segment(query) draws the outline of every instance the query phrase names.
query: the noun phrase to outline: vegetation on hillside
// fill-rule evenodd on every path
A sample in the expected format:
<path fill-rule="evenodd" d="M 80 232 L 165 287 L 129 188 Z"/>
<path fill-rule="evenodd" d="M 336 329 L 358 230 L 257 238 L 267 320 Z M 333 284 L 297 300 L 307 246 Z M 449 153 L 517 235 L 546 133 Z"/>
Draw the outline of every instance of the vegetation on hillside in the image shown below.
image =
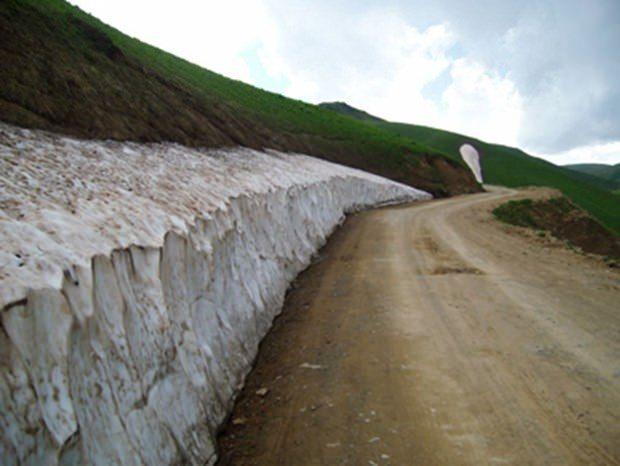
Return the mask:
<path fill-rule="evenodd" d="M 336 112 L 342 114 L 352 117 L 358 120 L 374 122 L 385 122 L 385 120 L 353 107 L 349 105 L 344 102 L 327 102 L 323 103 L 319 103 L 319 107 L 325 108 Z"/>
<path fill-rule="evenodd" d="M 603 164 L 577 164 L 567 165 L 564 167 L 573 171 L 593 178 L 599 180 L 607 186 L 611 190 L 620 190 L 620 163 L 615 165 Z"/>
<path fill-rule="evenodd" d="M 143 141 L 174 141 L 189 145 L 213 147 L 237 145 L 302 152 L 376 173 L 441 195 L 479 191 L 479 187 L 464 165 L 449 159 L 438 151 L 389 131 L 351 119 L 325 109 L 261 90 L 241 82 L 229 79 L 127 36 L 62 0 L 4 0 L 0 5 L 0 80 L 0 119 L 17 125 L 58 131 L 81 137 L 124 139 Z"/>
<path fill-rule="evenodd" d="M 578 205 L 590 213 L 605 226 L 615 233 L 620 235 L 620 197 L 603 187 L 600 181 L 587 174 L 580 174 L 529 155 L 519 149 L 496 144 L 490 144 L 468 136 L 424 126 L 382 121 L 373 124 L 398 136 L 409 138 L 433 148 L 451 157 L 456 160 L 460 159 L 459 148 L 464 143 L 472 144 L 481 153 L 481 163 L 485 183 L 512 187 L 535 186 L 546 186 L 556 188 Z"/>
<path fill-rule="evenodd" d="M 553 197 L 548 199 L 540 200 L 525 199 L 506 202 L 493 210 L 493 215 L 499 220 L 514 225 L 550 232 L 557 238 L 567 240 L 573 245 L 579 247 L 584 251 L 620 259 L 620 239 L 614 236 L 597 222 L 571 202 L 565 197 Z"/>

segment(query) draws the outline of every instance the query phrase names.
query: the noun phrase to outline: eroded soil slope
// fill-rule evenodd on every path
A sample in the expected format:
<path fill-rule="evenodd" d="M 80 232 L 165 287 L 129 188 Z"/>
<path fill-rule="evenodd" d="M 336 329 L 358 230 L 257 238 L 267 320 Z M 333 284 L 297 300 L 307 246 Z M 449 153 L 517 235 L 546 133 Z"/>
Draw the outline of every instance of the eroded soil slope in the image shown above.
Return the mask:
<path fill-rule="evenodd" d="M 606 229 L 585 211 L 579 208 L 568 199 L 555 190 L 547 190 L 539 189 L 532 192 L 533 196 L 523 199 L 509 201 L 492 210 L 495 217 L 507 223 L 519 226 L 538 230 L 538 235 L 542 237 L 547 232 L 557 238 L 567 240 L 572 246 L 580 248 L 584 252 L 602 255 L 610 259 L 620 259 L 620 238 Z"/>
<path fill-rule="evenodd" d="M 620 274 L 597 259 L 568 250 L 564 244 L 493 220 L 489 210 L 506 200 L 531 195 L 504 191 L 417 205 L 366 212 L 350 219 L 323 251 L 317 263 L 300 277 L 294 290 L 289 294 L 284 312 L 263 344 L 259 359 L 227 428 L 220 437 L 223 464 L 246 465 L 324 464 L 461 465 L 504 464 L 523 465 L 619 464 L 620 460 L 620 369 L 618 365 L 620 320 Z"/>
<path fill-rule="evenodd" d="M 43 129 L 85 138 L 128 140 L 142 142 L 176 142 L 189 146 L 216 147 L 241 145 L 257 149 L 267 148 L 308 154 L 381 175 L 425 190 L 439 196 L 480 191 L 480 187 L 464 166 L 445 157 L 437 151 L 319 107 L 283 97 L 224 77 L 124 35 L 62 0 L 6 0 L 0 3 L 0 120 L 24 127 Z"/>

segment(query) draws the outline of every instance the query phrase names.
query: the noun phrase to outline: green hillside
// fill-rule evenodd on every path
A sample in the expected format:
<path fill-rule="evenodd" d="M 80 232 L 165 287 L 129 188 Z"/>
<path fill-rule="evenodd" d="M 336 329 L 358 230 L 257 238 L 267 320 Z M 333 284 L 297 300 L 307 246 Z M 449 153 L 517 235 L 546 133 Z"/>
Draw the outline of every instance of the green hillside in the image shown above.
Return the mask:
<path fill-rule="evenodd" d="M 319 107 L 328 109 L 363 121 L 378 122 L 385 122 L 385 120 L 353 107 L 349 105 L 344 102 L 326 102 L 324 103 L 320 103 Z"/>
<path fill-rule="evenodd" d="M 445 153 L 455 160 L 461 159 L 458 150 L 463 143 L 471 143 L 480 152 L 483 176 L 486 183 L 511 187 L 530 186 L 546 186 L 555 188 L 561 191 L 578 205 L 589 212 L 604 225 L 617 234 L 620 234 L 620 196 L 603 188 L 599 180 L 594 179 L 589 175 L 577 174 L 566 168 L 560 167 L 539 158 L 533 157 L 518 149 L 495 144 L 490 144 L 468 136 L 424 126 L 382 121 L 373 123 L 380 128 L 402 137 L 406 137 Z"/>
<path fill-rule="evenodd" d="M 127 36 L 62 0 L 3 0 L 0 4 L 0 119 L 9 123 L 60 132 L 80 137 L 156 142 L 173 141 L 188 145 L 214 147 L 241 145 L 257 148 L 269 148 L 306 153 L 369 171 L 442 195 L 479 191 L 480 188 L 462 163 L 451 160 L 436 150 L 389 131 L 342 116 L 329 110 L 264 91 L 238 81 L 231 80 Z"/>
<path fill-rule="evenodd" d="M 563 166 L 562 168 L 568 169 L 570 176 L 588 183 L 607 191 L 613 192 L 620 188 L 620 181 L 615 181 L 592 175 L 576 170 L 574 170 L 567 166 Z"/>
<path fill-rule="evenodd" d="M 620 189 L 620 164 L 611 165 L 607 164 L 572 164 L 564 166 L 573 171 L 602 180 L 610 186 L 609 190 L 616 190 Z"/>

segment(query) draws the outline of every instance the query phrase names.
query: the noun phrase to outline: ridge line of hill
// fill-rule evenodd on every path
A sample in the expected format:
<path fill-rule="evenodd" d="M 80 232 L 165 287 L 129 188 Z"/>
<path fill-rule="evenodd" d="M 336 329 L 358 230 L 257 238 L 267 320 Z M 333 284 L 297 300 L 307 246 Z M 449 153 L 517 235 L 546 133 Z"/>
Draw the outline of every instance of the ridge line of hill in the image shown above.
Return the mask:
<path fill-rule="evenodd" d="M 600 183 L 604 188 L 612 191 L 616 191 L 620 190 L 620 163 L 614 165 L 597 163 L 583 163 L 579 164 L 571 164 L 563 166 L 580 176 L 595 180 L 595 182 Z"/>

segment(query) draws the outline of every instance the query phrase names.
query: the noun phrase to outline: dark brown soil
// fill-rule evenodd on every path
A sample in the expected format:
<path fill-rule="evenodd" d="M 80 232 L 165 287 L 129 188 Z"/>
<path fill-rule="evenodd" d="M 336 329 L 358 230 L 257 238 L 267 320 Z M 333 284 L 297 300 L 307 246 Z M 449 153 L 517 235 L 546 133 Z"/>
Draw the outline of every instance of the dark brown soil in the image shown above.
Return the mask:
<path fill-rule="evenodd" d="M 615 236 L 584 211 L 564 196 L 538 200 L 526 199 L 508 202 L 494 209 L 494 215 L 501 220 L 515 225 L 548 231 L 557 238 L 566 240 L 571 244 L 578 247 L 585 252 L 601 255 L 620 260 L 620 238 Z"/>
<path fill-rule="evenodd" d="M 4 121 L 22 126 L 49 130 L 86 138 L 105 138 L 146 142 L 173 141 L 189 145 L 221 146 L 239 143 L 243 133 L 245 146 L 259 147 L 266 139 L 263 133 L 248 121 L 232 118 L 229 109 L 221 109 L 217 103 L 200 101 L 188 92 L 141 67 L 125 56 L 105 34 L 77 18 L 71 18 L 66 25 L 60 18 L 46 16 L 27 5 L 12 6 L 10 1 L 0 12 L 0 74 L 3 85 L 0 89 L 0 116 Z M 59 28 L 66 28 L 64 34 L 59 34 Z"/>
<path fill-rule="evenodd" d="M 172 141 L 191 146 L 217 147 L 239 145 L 260 149 L 266 147 L 280 150 L 305 153 L 375 173 L 428 191 L 438 196 L 481 191 L 472 176 L 464 166 L 440 156 L 422 153 L 407 155 L 406 150 L 398 163 L 389 162 L 378 146 L 291 131 L 258 118 L 250 109 L 236 106 L 219 98 L 209 98 L 207 93 L 199 93 L 179 82 L 167 79 L 123 51 L 100 29 L 71 14 L 52 14 L 30 1 L 4 0 L 0 5 L 0 120 L 16 125 L 53 131 L 77 137 L 154 142 Z"/>

